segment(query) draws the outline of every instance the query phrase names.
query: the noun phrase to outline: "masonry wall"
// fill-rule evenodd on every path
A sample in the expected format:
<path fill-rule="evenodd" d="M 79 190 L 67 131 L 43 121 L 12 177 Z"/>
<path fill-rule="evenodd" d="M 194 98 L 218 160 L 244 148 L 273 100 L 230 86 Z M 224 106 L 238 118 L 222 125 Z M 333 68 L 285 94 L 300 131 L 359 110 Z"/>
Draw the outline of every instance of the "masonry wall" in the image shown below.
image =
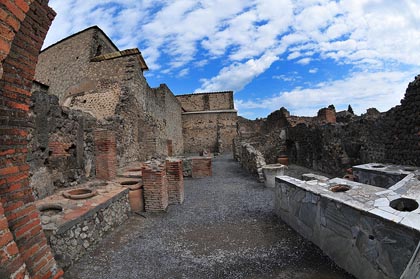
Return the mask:
<path fill-rule="evenodd" d="M 167 86 L 163 85 L 157 88 L 150 88 L 142 73 L 143 69 L 139 62 L 139 53 L 129 53 L 110 59 L 102 59 L 96 62 L 91 61 L 99 44 L 104 53 L 118 51 L 105 35 L 95 26 L 58 43 L 42 52 L 43 60 L 37 65 L 37 77 L 42 77 L 41 83 L 48 75 L 51 83 L 48 94 L 59 96 L 61 104 L 72 109 L 81 110 L 95 117 L 100 127 L 114 131 L 117 137 L 117 162 L 120 167 L 134 161 L 145 160 L 154 157 L 164 157 L 168 155 L 168 141 L 172 142 L 172 155 L 178 155 L 183 153 L 183 143 L 180 104 Z M 65 56 L 67 52 L 59 53 L 63 50 L 74 49 L 74 53 L 79 53 L 76 58 L 57 60 L 61 63 L 55 66 L 55 57 L 61 55 Z M 67 72 L 68 66 L 77 72 Z M 51 82 L 51 78 L 56 79 Z"/>
<path fill-rule="evenodd" d="M 184 140 L 184 147 L 185 153 L 199 153 L 205 150 L 216 153 L 232 152 L 232 144 L 233 140 L 236 135 L 237 123 L 237 112 L 205 112 L 203 113 L 182 113 L 182 128 Z"/>
<path fill-rule="evenodd" d="M 2 21 L 0 41 L 0 173 L 0 221 L 1 238 L 0 249 L 10 245 L 9 250 L 0 254 L 1 268 L 0 272 L 8 278 L 23 278 L 26 272 L 33 278 L 57 278 L 62 275 L 62 271 L 58 269 L 41 227 L 39 214 L 33 202 L 34 198 L 29 183 L 29 166 L 26 162 L 29 124 L 28 117 L 32 83 L 39 52 L 48 29 L 55 14 L 53 10 L 48 7 L 48 1 L 19 1 L 5 0 L 0 3 L 0 20 Z M 10 237 L 9 231 L 13 236 L 13 241 Z M 3 215 L 7 218 L 6 223 Z"/>
<path fill-rule="evenodd" d="M 183 95 L 177 95 L 176 97 L 181 103 L 184 110 L 188 112 L 198 111 L 219 110 L 225 110 L 234 109 L 233 92 L 231 91 L 227 91 L 225 92 L 203 93 L 198 93 Z"/>
<path fill-rule="evenodd" d="M 97 128 L 96 119 L 89 114 L 79 111 L 66 108 L 60 107 L 58 101 L 58 97 L 53 95 L 49 95 L 45 92 L 38 90 L 32 94 L 30 112 L 30 123 L 31 123 L 28 160 L 30 167 L 30 185 L 36 199 L 40 199 L 50 195 L 62 187 L 69 187 L 89 178 L 95 177 L 95 161 L 93 131 Z"/>
<path fill-rule="evenodd" d="M 64 102 L 66 97 L 93 89 L 91 82 L 86 76 L 89 69 L 89 60 L 95 56 L 98 45 L 103 46 L 102 53 L 117 51 L 117 48 L 104 42 L 105 40 L 97 29 L 93 28 L 86 31 L 76 34 L 69 40 L 65 40 L 42 51 L 39 56 L 39 61 L 36 69 L 35 80 L 50 86 L 50 92 L 59 97 L 60 105 Z"/>

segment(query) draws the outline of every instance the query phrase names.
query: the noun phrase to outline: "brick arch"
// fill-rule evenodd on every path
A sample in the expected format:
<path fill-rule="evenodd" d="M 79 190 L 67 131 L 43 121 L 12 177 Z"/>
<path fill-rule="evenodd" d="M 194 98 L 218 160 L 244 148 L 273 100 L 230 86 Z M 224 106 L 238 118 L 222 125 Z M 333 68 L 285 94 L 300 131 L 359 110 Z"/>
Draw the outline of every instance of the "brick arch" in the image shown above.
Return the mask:
<path fill-rule="evenodd" d="M 0 3 L 0 19 L 3 24 L 0 30 L 0 265 L 10 278 L 22 278 L 25 273 L 29 274 L 31 278 L 59 278 L 63 272 L 58 268 L 41 227 L 39 215 L 33 203 L 34 199 L 29 183 L 29 167 L 26 161 L 28 150 L 28 131 L 30 127 L 28 115 L 32 83 L 39 52 L 55 13 L 48 5 L 48 0 L 5 0 Z"/>

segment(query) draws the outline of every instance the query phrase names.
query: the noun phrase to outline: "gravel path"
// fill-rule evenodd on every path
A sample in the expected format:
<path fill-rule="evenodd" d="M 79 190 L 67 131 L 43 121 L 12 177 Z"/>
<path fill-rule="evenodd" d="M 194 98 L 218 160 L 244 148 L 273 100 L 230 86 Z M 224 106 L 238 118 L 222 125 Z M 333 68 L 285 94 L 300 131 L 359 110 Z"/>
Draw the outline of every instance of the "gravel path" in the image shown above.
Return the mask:
<path fill-rule="evenodd" d="M 125 225 L 112 232 L 101 244 L 68 270 L 65 279 L 82 279 L 177 278 L 272 278 L 327 279 L 352 278 L 332 262 L 315 246 L 301 237 L 273 214 L 273 192 L 257 182 L 255 178 L 244 172 L 230 156 L 220 156 L 213 160 L 213 177 L 185 180 L 185 201 L 183 205 L 170 206 L 168 213 L 156 214 L 145 214 L 146 218 L 136 215 L 131 217 Z M 290 173 L 297 176 L 306 169 L 291 167 Z"/>

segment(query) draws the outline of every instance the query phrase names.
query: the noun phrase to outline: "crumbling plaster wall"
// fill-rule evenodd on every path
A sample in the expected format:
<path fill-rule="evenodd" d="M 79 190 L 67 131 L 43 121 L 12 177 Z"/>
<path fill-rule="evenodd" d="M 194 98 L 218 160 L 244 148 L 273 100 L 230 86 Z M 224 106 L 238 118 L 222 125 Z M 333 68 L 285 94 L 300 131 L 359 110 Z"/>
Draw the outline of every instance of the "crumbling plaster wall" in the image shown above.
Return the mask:
<path fill-rule="evenodd" d="M 30 166 L 30 185 L 37 199 L 43 198 L 51 194 L 59 188 L 71 186 L 79 183 L 84 180 L 95 176 L 95 166 L 93 136 L 93 131 L 96 127 L 96 119 L 92 116 L 83 112 L 59 106 L 57 96 L 45 94 L 47 92 L 37 91 L 32 94 L 31 102 L 30 121 L 32 124 L 30 135 L 28 162 Z"/>

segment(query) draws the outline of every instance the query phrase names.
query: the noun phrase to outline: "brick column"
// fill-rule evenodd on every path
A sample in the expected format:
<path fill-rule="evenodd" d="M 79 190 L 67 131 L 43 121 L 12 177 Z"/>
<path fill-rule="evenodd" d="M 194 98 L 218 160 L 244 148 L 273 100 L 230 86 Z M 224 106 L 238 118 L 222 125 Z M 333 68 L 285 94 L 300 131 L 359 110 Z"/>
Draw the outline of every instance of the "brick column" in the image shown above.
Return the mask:
<path fill-rule="evenodd" d="M 19 252 L 17 245 L 14 240 L 13 236 L 8 227 L 8 223 L 6 218 L 4 215 L 4 210 L 2 205 L 0 202 L 0 278 L 23 278 L 27 273 L 26 266 Z M 14 274 L 14 277 L 10 276 Z"/>
<path fill-rule="evenodd" d="M 166 171 L 164 166 L 156 166 L 147 165 L 142 168 L 144 195 L 145 205 L 145 212 L 157 212 L 166 211 L 168 204 L 168 188 L 167 184 Z"/>
<path fill-rule="evenodd" d="M 169 204 L 182 204 L 184 200 L 184 188 L 183 169 L 183 165 L 182 160 L 166 160 L 166 172 L 168 184 L 168 196 Z"/>
<path fill-rule="evenodd" d="M 212 176 L 212 159 L 209 157 L 194 157 L 196 158 L 192 158 L 192 176 L 193 178 L 197 178 L 209 176 Z"/>
<path fill-rule="evenodd" d="M 32 278 L 58 278 L 63 274 L 56 264 L 44 233 L 41 227 L 39 214 L 33 202 L 34 198 L 29 183 L 29 166 L 26 161 L 28 150 L 28 130 L 31 126 L 28 115 L 32 84 L 39 52 L 45 37 L 55 13 L 48 5 L 48 1 L 40 0 L 29 0 L 25 1 L 3 0 L 0 5 L 0 19 L 2 23 L 2 31 L 0 37 L 0 198 L 7 221 L 9 232 L 4 227 L 4 218 L 0 217 L 2 235 L 0 239 L 5 242 L 0 247 L 6 245 L 6 250 L 2 250 L 0 254 L 1 261 L 5 261 L 5 265 L 0 265 L 1 268 L 7 268 L 6 272 L 13 272 L 11 278 L 21 278 L 25 272 L 22 266 L 26 265 L 26 269 Z M 15 246 L 8 236 L 10 232 L 13 236 Z"/>
<path fill-rule="evenodd" d="M 101 179 L 108 180 L 113 180 L 116 176 L 116 167 L 117 163 L 116 154 L 116 139 L 114 131 L 104 130 L 98 130 L 94 131 L 95 153 L 96 178 Z"/>

